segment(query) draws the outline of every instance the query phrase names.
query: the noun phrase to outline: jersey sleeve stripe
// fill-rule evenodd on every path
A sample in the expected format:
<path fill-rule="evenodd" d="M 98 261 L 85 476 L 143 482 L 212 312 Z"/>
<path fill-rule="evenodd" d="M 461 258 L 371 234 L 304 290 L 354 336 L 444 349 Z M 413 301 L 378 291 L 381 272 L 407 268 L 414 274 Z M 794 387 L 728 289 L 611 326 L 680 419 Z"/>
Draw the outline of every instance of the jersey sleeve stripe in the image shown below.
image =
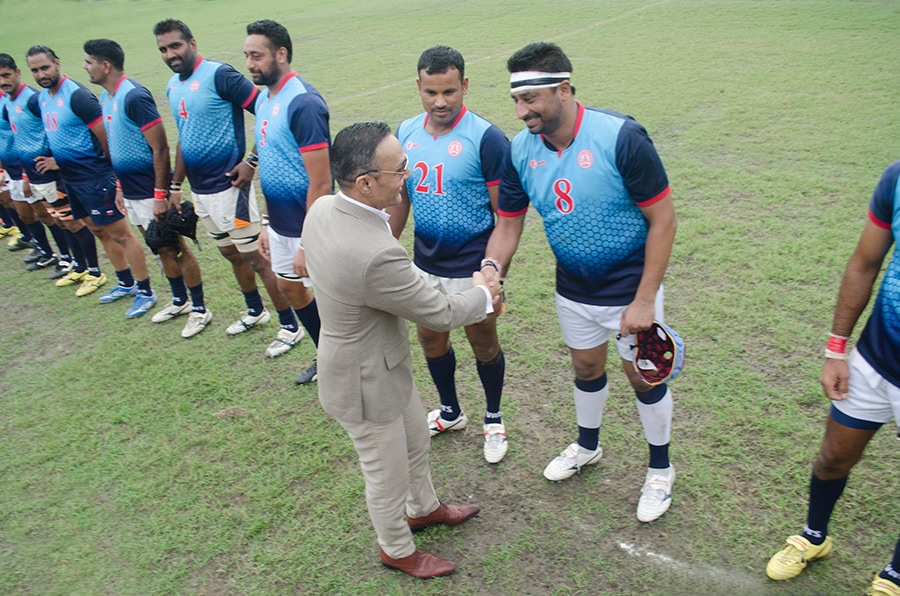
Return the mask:
<path fill-rule="evenodd" d="M 242 109 L 246 109 L 250 104 L 254 102 L 259 93 L 259 89 L 254 86 L 253 91 L 247 99 L 241 106 Z"/>
<path fill-rule="evenodd" d="M 638 207 L 648 207 L 658 202 L 663 199 L 670 194 L 670 186 L 668 186 L 655 196 L 645 201 L 636 203 Z"/>
<path fill-rule="evenodd" d="M 527 207 L 523 209 L 515 212 L 505 211 L 501 209 L 498 209 L 498 215 L 505 217 L 517 217 L 523 215 L 527 212 Z"/>
<path fill-rule="evenodd" d="M 162 118 L 160 117 L 148 123 L 141 127 L 140 128 L 141 131 L 145 131 L 150 128 L 162 122 Z"/>
<path fill-rule="evenodd" d="M 103 119 L 102 115 L 98 117 L 93 121 L 87 124 L 88 128 L 92 128 L 97 125 L 101 123 Z"/>
<path fill-rule="evenodd" d="M 499 186 L 500 182 L 499 178 L 498 180 L 486 181 L 486 183 L 485 183 L 487 187 L 490 187 Z"/>
<path fill-rule="evenodd" d="M 328 148 L 328 142 L 322 142 L 320 143 L 298 148 L 300 153 L 304 153 L 313 151 Z"/>
<path fill-rule="evenodd" d="M 874 213 L 870 209 L 868 212 L 869 219 L 877 226 L 883 229 L 891 229 L 891 223 L 882 221 L 876 217 Z"/>

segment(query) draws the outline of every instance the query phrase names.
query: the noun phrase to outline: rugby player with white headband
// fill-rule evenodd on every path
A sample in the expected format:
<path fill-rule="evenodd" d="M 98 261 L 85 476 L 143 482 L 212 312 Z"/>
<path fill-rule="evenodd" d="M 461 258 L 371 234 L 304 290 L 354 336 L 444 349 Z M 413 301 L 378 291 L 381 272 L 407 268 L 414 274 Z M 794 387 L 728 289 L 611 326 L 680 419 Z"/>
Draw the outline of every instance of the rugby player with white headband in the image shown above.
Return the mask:
<path fill-rule="evenodd" d="M 501 182 L 498 224 L 489 241 L 485 257 L 497 265 L 481 269 L 490 282 L 498 283 L 517 248 L 529 202 L 542 216 L 546 235 L 557 261 L 557 313 L 575 370 L 574 397 L 579 437 L 546 466 L 543 476 L 552 481 L 565 480 L 602 457 L 599 435 L 603 409 L 608 393 L 606 369 L 608 341 L 613 337 L 625 372 L 635 392 L 639 415 L 650 450 L 649 465 L 636 511 L 639 521 L 653 521 L 669 510 L 675 473 L 668 456 L 673 405 L 671 392 L 665 383 L 651 386 L 638 377 L 631 364 L 634 333 L 650 328 L 654 320 L 663 321 L 663 280 L 675 236 L 676 218 L 666 172 L 646 130 L 629 116 L 606 110 L 589 108 L 574 99 L 571 62 L 556 44 L 541 42 L 525 46 L 508 60 L 511 92 L 518 118 L 528 127 L 512 140 L 510 157 Z"/>

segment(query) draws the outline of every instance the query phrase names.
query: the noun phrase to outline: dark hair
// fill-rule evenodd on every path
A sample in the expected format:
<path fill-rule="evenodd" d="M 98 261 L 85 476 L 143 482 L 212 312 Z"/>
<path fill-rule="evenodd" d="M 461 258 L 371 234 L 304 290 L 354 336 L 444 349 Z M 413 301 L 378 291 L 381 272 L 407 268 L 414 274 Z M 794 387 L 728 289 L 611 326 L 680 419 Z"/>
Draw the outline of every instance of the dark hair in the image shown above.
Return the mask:
<path fill-rule="evenodd" d="M 43 53 L 47 55 L 51 60 L 59 60 L 58 56 L 52 49 L 48 47 L 43 45 L 38 44 L 33 46 L 26 52 L 26 57 L 30 57 L 39 54 Z"/>
<path fill-rule="evenodd" d="M 526 71 L 559 72 L 572 72 L 572 66 L 569 59 L 558 45 L 546 42 L 537 42 L 525 46 L 513 54 L 507 61 L 507 68 L 510 73 Z"/>
<path fill-rule="evenodd" d="M 4 53 L 0 53 L 0 68 L 8 68 L 14 70 L 18 69 L 16 63 L 14 59 L 11 55 Z"/>
<path fill-rule="evenodd" d="M 447 72 L 451 68 L 456 68 L 459 72 L 461 80 L 464 78 L 465 66 L 464 58 L 460 52 L 448 46 L 435 46 L 424 51 L 420 56 L 417 67 L 417 73 L 423 70 L 428 74 L 442 74 Z"/>
<path fill-rule="evenodd" d="M 343 129 L 336 135 L 332 146 L 331 157 L 331 173 L 340 185 L 351 183 L 360 175 L 368 171 L 376 171 L 377 167 L 373 162 L 377 147 L 391 132 L 389 125 L 383 122 L 362 122 L 353 124 Z"/>
<path fill-rule="evenodd" d="M 153 34 L 157 36 L 176 31 L 180 32 L 185 41 L 189 41 L 194 39 L 193 35 L 189 27 L 182 21 L 175 19 L 167 19 L 157 23 L 153 29 Z"/>
<path fill-rule="evenodd" d="M 270 19 L 264 19 L 248 24 L 246 29 L 248 35 L 252 35 L 256 34 L 264 36 L 274 45 L 276 51 L 282 47 L 286 48 L 288 64 L 292 61 L 292 43 L 290 35 L 284 26 Z"/>
<path fill-rule="evenodd" d="M 115 41 L 108 39 L 87 40 L 83 45 L 84 52 L 102 61 L 108 61 L 112 66 L 118 70 L 124 70 L 124 64 L 125 56 L 122 47 Z"/>
<path fill-rule="evenodd" d="M 558 45 L 548 42 L 536 42 L 527 45 L 516 52 L 508 59 L 507 64 L 508 72 L 513 73 L 526 71 L 557 72 L 572 72 L 572 65 L 570 60 Z M 571 92 L 575 95 L 575 88 L 570 81 Z"/>

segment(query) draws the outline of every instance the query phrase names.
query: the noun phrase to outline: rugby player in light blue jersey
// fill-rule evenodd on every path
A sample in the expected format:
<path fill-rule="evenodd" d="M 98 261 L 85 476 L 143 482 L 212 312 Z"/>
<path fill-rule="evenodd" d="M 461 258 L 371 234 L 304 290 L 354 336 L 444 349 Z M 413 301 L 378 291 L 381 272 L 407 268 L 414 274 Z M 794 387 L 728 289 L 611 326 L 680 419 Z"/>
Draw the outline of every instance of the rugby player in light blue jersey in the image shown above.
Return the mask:
<path fill-rule="evenodd" d="M 446 46 L 435 46 L 422 53 L 417 64 L 417 87 L 425 112 L 403 122 L 397 129 L 397 135 L 408 157 L 412 174 L 404 186 L 402 204 L 392 210 L 391 224 L 398 238 L 412 206 L 415 225 L 414 264 L 430 285 L 446 293 L 460 292 L 471 286 L 472 272 L 481 268 L 486 245 L 494 226 L 501 174 L 508 156 L 509 141 L 499 128 L 468 109 L 464 102 L 468 87 L 464 58 L 457 50 Z M 496 314 L 492 312 L 482 322 L 464 327 L 475 357 L 476 366 L 485 395 L 486 411 L 483 422 L 483 454 L 488 463 L 498 463 L 505 456 L 508 444 L 500 407 L 505 371 L 505 359 L 497 337 Z M 427 414 L 431 436 L 465 428 L 468 421 L 459 404 L 455 380 L 456 358 L 448 332 L 439 332 L 418 325 L 418 336 L 442 406 Z"/>
<path fill-rule="evenodd" d="M 529 203 L 541 214 L 547 240 L 556 258 L 556 305 L 562 333 L 570 352 L 575 372 L 574 397 L 579 437 L 545 467 L 544 476 L 551 481 L 564 480 L 602 457 L 599 437 L 603 408 L 608 395 L 606 368 L 609 339 L 614 338 L 624 370 L 636 394 L 638 410 L 650 452 L 649 465 L 637 507 L 637 518 L 644 522 L 655 520 L 669 509 L 675 473 L 668 456 L 673 405 L 672 396 L 665 383 L 652 386 L 640 379 L 631 363 L 635 333 L 652 327 L 654 319 L 663 320 L 663 280 L 676 232 L 676 216 L 666 172 L 646 130 L 629 116 L 587 107 L 575 100 L 571 62 L 559 47 L 550 43 L 533 43 L 516 52 L 507 62 L 516 114 L 528 127 L 512 139 L 509 162 L 501 182 L 498 223 L 485 252 L 505 269 L 517 247 Z M 490 266 L 481 271 L 496 277 Z"/>
<path fill-rule="evenodd" d="M 136 280 L 150 284 L 143 248 L 124 219 L 123 206 L 116 203 L 116 178 L 109 161 L 107 140 L 99 101 L 85 86 L 63 75 L 60 70 L 60 62 L 54 51 L 46 46 L 35 45 L 27 53 L 28 65 L 36 81 L 42 88 L 39 99 L 44 126 L 52 156 L 36 158 L 37 169 L 42 172 L 58 168 L 65 183 L 73 218 L 84 222 L 95 236 L 99 238 L 121 284 Z M 100 270 L 93 238 L 89 243 L 82 229 L 77 235 L 88 266 L 85 272 L 74 270 L 56 283 L 82 281 L 75 295 L 82 296 L 92 293 L 107 282 L 106 276 Z M 101 298 L 102 303 L 122 297 L 111 292 Z"/>
<path fill-rule="evenodd" d="M 286 28 L 270 19 L 249 23 L 244 48 L 248 70 L 254 83 L 263 87 L 256 100 L 255 152 L 259 159 L 259 178 L 267 206 L 260 237 L 261 251 L 269 259 L 279 287 L 289 302 L 289 308 L 278 312 L 281 331 L 266 351 L 268 356 L 275 357 L 291 349 L 302 337 L 304 327 L 314 344 L 318 346 L 320 322 L 316 301 L 307 286 L 311 285 L 307 275 L 301 237 L 306 214 L 315 200 L 333 191 L 330 163 L 329 110 L 319 92 L 292 69 L 292 41 Z M 296 376 L 296 384 L 305 384 L 317 379 L 317 362 Z"/>
<path fill-rule="evenodd" d="M 252 182 L 257 161 L 255 155 L 242 162 L 246 149 L 243 111 L 254 112 L 258 89 L 230 65 L 206 59 L 198 52 L 196 41 L 189 27 L 180 20 L 169 19 L 157 23 L 153 30 L 162 59 L 174 73 L 168 83 L 166 92 L 179 135 L 170 190 L 172 197 L 180 201 L 182 181 L 188 177 L 197 215 L 222 255 L 232 264 L 233 273 L 243 294 L 248 311 L 226 329 L 226 334 L 235 335 L 268 322 L 271 317 L 258 290 L 256 276 L 260 278 L 277 311 L 291 307 L 279 289 L 268 262 L 259 252 L 261 218 Z M 208 309 L 205 313 L 192 312 L 188 323 L 205 328 L 213 316 Z"/>

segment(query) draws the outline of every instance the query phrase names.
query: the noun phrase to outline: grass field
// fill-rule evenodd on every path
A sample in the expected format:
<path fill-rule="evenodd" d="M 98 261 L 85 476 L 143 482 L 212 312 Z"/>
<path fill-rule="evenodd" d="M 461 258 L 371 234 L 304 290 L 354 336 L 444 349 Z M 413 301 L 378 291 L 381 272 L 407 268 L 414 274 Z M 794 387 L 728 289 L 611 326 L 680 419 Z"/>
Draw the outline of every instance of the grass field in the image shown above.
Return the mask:
<path fill-rule="evenodd" d="M 508 366 L 503 410 L 512 448 L 497 467 L 484 463 L 477 429 L 435 439 L 432 452 L 434 482 L 442 499 L 481 503 L 483 514 L 463 527 L 430 530 L 417 536 L 417 545 L 460 563 L 457 574 L 425 583 L 381 568 L 353 447 L 340 426 L 321 411 L 313 387 L 295 388 L 291 378 L 315 356 L 308 342 L 275 361 L 262 356 L 275 324 L 231 338 L 223 330 L 243 309 L 230 270 L 208 241 L 199 255 L 214 322 L 190 342 L 179 338 L 181 322 L 161 326 L 122 317 L 124 306 L 99 304 L 22 270 L 19 254 L 0 254 L 1 335 L 5 349 L 0 416 L 0 586 L 1 594 L 128 594 L 260 595 L 310 593 L 759 595 L 860 594 L 889 558 L 900 527 L 894 479 L 897 444 L 890 427 L 878 435 L 854 473 L 832 521 L 836 552 L 794 580 L 777 584 L 765 579 L 764 565 L 786 536 L 802 528 L 809 473 L 828 407 L 817 382 L 839 279 L 865 221 L 867 201 L 883 168 L 900 156 L 900 76 L 895 55 L 900 32 L 900 3 L 893 0 L 613 0 L 446 2 L 334 0 L 330 2 L 0 0 L 2 50 L 23 61 L 28 46 L 40 42 L 57 50 L 65 73 L 84 82 L 81 45 L 88 38 L 112 37 L 124 45 L 127 72 L 155 92 L 174 144 L 174 131 L 163 90 L 171 73 L 158 57 L 151 26 L 170 15 L 191 25 L 203 55 L 243 67 L 244 26 L 253 19 L 273 17 L 293 32 L 296 69 L 322 92 L 332 111 L 332 133 L 355 120 L 381 119 L 394 126 L 421 109 L 414 85 L 416 59 L 423 49 L 439 43 L 453 45 L 468 58 L 469 107 L 513 134 L 519 130 L 508 95 L 505 59 L 531 40 L 557 41 L 570 56 L 580 101 L 632 114 L 650 131 L 669 173 L 679 216 L 679 232 L 666 281 L 667 319 L 688 342 L 687 368 L 672 387 L 677 399 L 671 455 L 678 472 L 673 508 L 657 522 L 641 525 L 634 516 L 647 450 L 623 373 L 610 370 L 611 392 L 601 437 L 606 454 L 598 466 L 561 484 L 546 483 L 540 471 L 575 436 L 570 367 L 553 308 L 553 263 L 536 215 L 531 214 L 508 284 L 509 310 L 499 324 Z M 455 336 L 462 406 L 477 418 L 483 404 L 470 350 L 459 332 Z M 420 353 L 414 349 L 414 364 L 426 407 L 438 404 Z"/>

